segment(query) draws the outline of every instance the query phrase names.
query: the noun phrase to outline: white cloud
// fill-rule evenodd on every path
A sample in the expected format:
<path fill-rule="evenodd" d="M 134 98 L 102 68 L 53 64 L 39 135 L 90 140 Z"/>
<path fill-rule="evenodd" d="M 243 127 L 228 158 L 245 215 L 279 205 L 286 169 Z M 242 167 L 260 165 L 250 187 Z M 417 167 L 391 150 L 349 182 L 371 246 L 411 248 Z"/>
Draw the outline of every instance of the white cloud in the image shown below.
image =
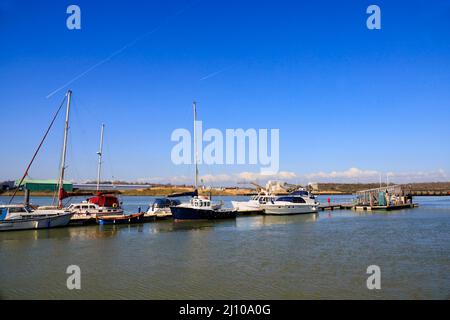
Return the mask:
<path fill-rule="evenodd" d="M 264 174 L 257 172 L 244 172 L 229 174 L 209 174 L 200 176 L 204 183 L 208 185 L 235 185 L 239 182 L 247 182 L 256 181 L 264 183 L 270 180 L 276 180 L 285 182 L 304 183 L 311 182 L 358 183 L 378 182 L 381 177 L 384 183 L 388 174 L 390 183 L 434 182 L 441 181 L 450 181 L 450 176 L 445 170 L 441 169 L 434 171 L 400 172 L 383 172 L 375 170 L 365 170 L 354 167 L 342 171 L 318 172 L 299 175 L 294 172 L 284 171 L 274 174 Z M 140 179 L 140 181 L 179 184 L 193 184 L 193 177 L 184 175 L 167 178 L 160 177 L 145 179 Z"/>
<path fill-rule="evenodd" d="M 368 180 L 372 180 L 376 178 L 379 179 L 380 172 L 373 170 L 362 170 L 354 167 L 344 171 L 322 172 L 312 173 L 304 175 L 307 179 L 317 181 L 329 180 L 332 181 L 340 181 L 344 180 L 353 181 L 356 179 Z"/>
<path fill-rule="evenodd" d="M 406 172 L 389 172 L 389 179 L 393 181 L 401 183 L 414 182 L 429 182 L 450 181 L 450 175 L 446 171 L 441 169 L 434 171 L 428 171 Z"/>
<path fill-rule="evenodd" d="M 289 180 L 293 179 L 297 177 L 296 173 L 292 172 L 282 171 L 276 174 L 269 174 L 250 172 L 243 172 L 235 175 L 237 179 L 250 181 L 259 180 Z"/>
<path fill-rule="evenodd" d="M 323 182 L 341 182 L 345 183 L 366 182 L 378 182 L 381 177 L 384 183 L 389 175 L 389 182 L 394 183 L 432 182 L 449 181 L 450 177 L 445 170 L 441 169 L 434 171 L 401 172 L 384 172 L 373 170 L 364 170 L 354 167 L 343 171 L 321 172 L 306 174 L 303 176 L 310 181 Z"/>
<path fill-rule="evenodd" d="M 277 180 L 287 181 L 297 177 L 297 175 L 293 172 L 280 172 L 276 174 L 264 174 L 257 172 L 240 172 L 242 173 L 226 174 L 212 174 L 202 175 L 198 178 L 206 184 L 216 184 L 235 185 L 239 182 L 241 182 Z M 175 177 L 166 178 L 156 177 L 158 178 L 139 179 L 140 181 L 153 182 L 165 183 L 180 184 L 193 184 L 193 177 L 189 176 L 173 176 Z"/>

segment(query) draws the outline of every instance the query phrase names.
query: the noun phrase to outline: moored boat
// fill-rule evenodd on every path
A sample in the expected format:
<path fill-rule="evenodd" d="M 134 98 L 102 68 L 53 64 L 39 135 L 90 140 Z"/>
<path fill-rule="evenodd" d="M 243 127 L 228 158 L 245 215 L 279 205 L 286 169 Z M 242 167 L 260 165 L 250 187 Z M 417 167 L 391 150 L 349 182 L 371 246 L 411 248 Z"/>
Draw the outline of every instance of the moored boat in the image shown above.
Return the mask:
<path fill-rule="evenodd" d="M 317 213 L 320 203 L 316 201 L 315 197 L 309 194 L 309 192 L 303 189 L 300 189 L 289 194 L 285 196 L 280 196 L 273 200 L 261 206 L 264 208 L 264 213 L 268 215 L 283 215 L 300 214 Z"/>
<path fill-rule="evenodd" d="M 43 212 L 37 213 L 29 206 L 18 204 L 20 205 L 0 205 L 0 231 L 6 231 L 23 230 L 36 229 L 53 228 L 67 226 L 73 214 L 70 212 L 64 211 L 56 212 L 52 211 L 47 213 Z"/>
<path fill-rule="evenodd" d="M 121 207 L 121 204 L 117 196 L 111 192 L 104 192 L 100 191 L 101 174 L 103 149 L 104 131 L 105 127 L 102 123 L 100 135 L 100 144 L 98 154 L 97 181 L 96 192 L 94 196 L 89 198 L 81 203 L 76 203 L 72 204 L 67 208 L 74 213 L 71 224 L 89 224 L 96 223 L 96 218 L 106 215 L 123 215 L 124 211 Z"/>
<path fill-rule="evenodd" d="M 260 193 L 254 196 L 253 196 L 247 201 L 231 201 L 233 208 L 237 210 L 238 214 L 259 214 L 264 213 L 263 205 L 274 200 L 275 200 L 276 196 L 264 193 Z"/>
<path fill-rule="evenodd" d="M 171 207 L 172 215 L 175 220 L 203 220 L 226 219 L 232 219 L 237 217 L 237 211 L 233 209 L 222 209 L 220 205 L 213 205 L 208 197 L 197 196 L 193 197 L 189 203 L 183 203 L 177 206 Z"/>
<path fill-rule="evenodd" d="M 196 128 L 196 101 L 193 102 L 194 124 L 194 145 L 195 179 L 194 192 L 190 192 L 191 198 L 190 202 L 184 203 L 170 207 L 174 220 L 199 220 L 230 219 L 236 218 L 237 211 L 233 209 L 221 209 L 223 203 L 216 204 L 212 204 L 211 197 L 199 196 L 198 193 L 198 173 L 197 152 L 196 139 L 197 141 Z"/>
<path fill-rule="evenodd" d="M 144 222 L 144 214 L 143 212 L 141 213 L 132 214 L 126 215 L 127 214 L 119 215 L 107 215 L 97 216 L 96 219 L 97 223 L 101 225 L 118 224 L 129 224 L 140 223 Z"/>
<path fill-rule="evenodd" d="M 67 209 L 75 214 L 73 215 L 71 220 L 71 224 L 91 224 L 96 223 L 96 218 L 105 215 L 123 215 L 123 210 L 120 206 L 119 201 L 116 196 L 108 194 L 97 193 L 97 195 L 88 199 L 80 203 L 74 203 L 70 205 Z"/>
<path fill-rule="evenodd" d="M 180 205 L 181 203 L 179 200 L 166 198 L 158 198 L 154 200 L 153 204 L 149 207 L 147 211 L 144 215 L 145 219 L 148 221 L 159 219 L 167 219 L 172 217 L 171 207 L 174 206 Z"/>

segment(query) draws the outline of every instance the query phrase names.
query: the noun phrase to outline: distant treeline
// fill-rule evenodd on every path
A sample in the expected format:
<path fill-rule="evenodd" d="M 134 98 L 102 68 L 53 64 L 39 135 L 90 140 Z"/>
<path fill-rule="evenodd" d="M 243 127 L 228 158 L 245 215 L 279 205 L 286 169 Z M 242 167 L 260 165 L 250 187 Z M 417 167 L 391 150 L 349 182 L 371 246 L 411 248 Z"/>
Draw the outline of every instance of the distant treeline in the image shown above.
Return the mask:
<path fill-rule="evenodd" d="M 165 184 L 157 183 L 139 182 L 135 182 L 115 180 L 116 181 L 101 181 L 100 184 L 109 185 L 107 184 L 114 185 L 150 185 L 153 187 L 190 187 L 190 185 L 174 185 L 169 183 Z M 97 184 L 97 181 L 86 181 L 85 184 Z"/>

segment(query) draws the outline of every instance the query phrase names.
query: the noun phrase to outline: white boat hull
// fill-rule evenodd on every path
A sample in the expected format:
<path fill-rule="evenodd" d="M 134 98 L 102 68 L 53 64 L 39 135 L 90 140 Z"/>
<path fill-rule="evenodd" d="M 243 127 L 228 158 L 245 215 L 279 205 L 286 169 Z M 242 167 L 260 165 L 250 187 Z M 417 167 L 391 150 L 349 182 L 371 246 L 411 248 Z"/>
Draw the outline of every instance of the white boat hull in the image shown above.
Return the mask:
<path fill-rule="evenodd" d="M 51 216 L 41 217 L 28 218 L 24 219 L 16 219 L 6 220 L 0 221 L 0 231 L 11 231 L 20 230 L 39 229 L 60 227 L 67 226 L 69 223 L 73 213 L 66 213 L 64 214 Z"/>
<path fill-rule="evenodd" d="M 289 215 L 300 214 L 317 213 L 318 211 L 318 206 L 316 205 L 302 204 L 291 204 L 287 205 L 271 204 L 265 204 L 267 205 L 263 205 L 264 211 L 265 214 L 270 215 Z"/>
<path fill-rule="evenodd" d="M 262 210 L 262 209 L 261 205 L 257 202 L 245 201 L 231 201 L 233 208 L 239 212 L 251 212 L 258 211 Z"/>

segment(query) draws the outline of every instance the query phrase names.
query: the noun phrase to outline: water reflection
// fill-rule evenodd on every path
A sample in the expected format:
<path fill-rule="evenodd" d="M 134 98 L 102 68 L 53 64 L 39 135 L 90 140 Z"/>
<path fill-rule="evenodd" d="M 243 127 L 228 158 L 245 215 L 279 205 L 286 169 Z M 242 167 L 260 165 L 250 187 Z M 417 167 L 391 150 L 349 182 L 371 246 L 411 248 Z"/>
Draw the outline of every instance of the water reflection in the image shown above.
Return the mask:
<path fill-rule="evenodd" d="M 308 223 L 317 221 L 319 214 L 317 213 L 310 213 L 312 214 L 290 215 L 278 215 L 280 216 L 272 215 L 257 215 L 241 217 L 237 219 L 237 226 L 241 229 L 247 229 L 260 228 L 269 226 L 282 225 L 304 223 Z"/>
<path fill-rule="evenodd" d="M 61 239 L 65 238 L 83 240 L 90 240 L 114 237 L 120 232 L 142 232 L 159 233 L 179 231 L 202 230 L 206 230 L 214 228 L 233 227 L 257 227 L 295 223 L 304 223 L 317 221 L 318 213 L 311 214 L 276 216 L 255 215 L 239 217 L 234 220 L 196 220 L 182 221 L 164 220 L 142 224 L 120 225 L 101 225 L 79 226 L 73 226 L 62 228 L 47 229 L 4 232 L 0 233 L 0 241 L 5 240 L 32 240 L 58 238 Z"/>
<path fill-rule="evenodd" d="M 9 270 L 0 274 L 0 298 L 33 299 L 57 298 L 64 299 L 132 298 L 139 299 L 244 299 L 361 298 L 406 299 L 410 298 L 443 299 L 448 297 L 449 280 L 441 275 L 448 274 L 449 252 L 450 197 L 435 199 L 422 197 L 417 199 L 421 205 L 418 209 L 392 212 L 357 212 L 349 210 L 327 211 L 316 214 L 284 216 L 253 216 L 239 217 L 235 220 L 211 221 L 188 221 L 174 222 L 170 220 L 136 225 L 85 226 L 55 229 L 0 233 L 0 270 Z M 377 293 L 367 290 L 365 270 L 371 263 L 381 263 L 384 270 L 384 288 Z M 78 292 L 66 290 L 66 267 L 71 264 L 81 265 L 83 272 L 83 289 Z M 146 199 L 130 198 L 123 199 L 135 205 Z M 354 270 L 362 270 L 356 276 Z"/>
<path fill-rule="evenodd" d="M 196 221 L 192 220 L 188 221 L 173 221 L 171 231 L 177 231 L 198 230 L 204 230 L 212 228 L 221 227 L 232 227 L 236 226 L 236 220 L 200 220 Z"/>
<path fill-rule="evenodd" d="M 310 214 L 290 215 L 276 216 L 270 215 L 266 215 L 262 216 L 262 225 L 267 226 L 271 225 L 284 224 L 297 223 L 308 222 L 312 222 L 317 221 L 318 213 L 312 213 Z"/>
<path fill-rule="evenodd" d="M 92 226 L 81 226 L 34 230 L 29 230 L 6 232 L 0 233 L 0 241 L 15 240 L 30 240 L 53 239 L 96 240 L 95 239 L 107 238 L 115 236 L 119 230 L 116 226 L 110 226 L 113 228 L 104 228 L 94 225 Z"/>

